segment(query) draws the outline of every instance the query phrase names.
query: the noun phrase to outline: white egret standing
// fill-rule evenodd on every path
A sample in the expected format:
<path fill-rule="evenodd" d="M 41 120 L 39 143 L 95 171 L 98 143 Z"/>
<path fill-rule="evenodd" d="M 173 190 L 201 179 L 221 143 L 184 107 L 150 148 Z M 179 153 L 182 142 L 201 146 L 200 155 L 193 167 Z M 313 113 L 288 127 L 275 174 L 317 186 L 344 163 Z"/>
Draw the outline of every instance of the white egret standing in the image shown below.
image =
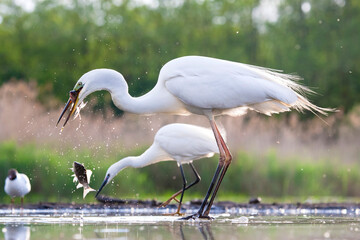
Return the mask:
<path fill-rule="evenodd" d="M 23 202 L 24 196 L 30 192 L 31 188 L 30 182 L 28 177 L 25 174 L 21 173 L 17 173 L 19 172 L 15 169 L 10 169 L 8 172 L 8 176 L 5 181 L 5 185 L 4 189 L 7 194 L 11 197 L 11 204 L 14 204 L 14 198 L 16 197 L 20 197 L 21 199 L 21 207 L 23 207 Z"/>
<path fill-rule="evenodd" d="M 200 177 L 193 164 L 191 161 L 207 157 L 212 157 L 214 154 L 219 152 L 214 136 L 211 130 L 202 127 L 186 124 L 175 123 L 164 126 L 156 133 L 153 144 L 142 154 L 139 156 L 132 156 L 124 158 L 110 166 L 107 171 L 103 183 L 98 191 L 97 196 L 106 184 L 108 184 L 119 172 L 128 167 L 141 168 L 158 162 L 165 161 L 175 160 L 180 168 L 181 174 L 183 181 L 183 188 L 177 192 L 168 200 L 161 205 L 166 206 L 172 200 L 176 200 L 176 196 L 181 194 L 177 211 L 173 214 L 180 214 L 180 211 L 184 193 L 188 189 L 196 184 L 200 181 Z M 197 179 L 188 186 L 182 165 L 186 163 L 189 164 L 196 178 Z"/>
<path fill-rule="evenodd" d="M 77 82 L 64 109 L 59 118 L 58 123 L 67 109 L 73 105 L 63 127 L 74 112 L 78 113 L 83 105 L 82 103 L 86 96 L 95 91 L 102 90 L 109 91 L 116 106 L 125 111 L 140 114 L 167 113 L 172 114 L 200 114 L 208 118 L 218 146 L 220 155 L 218 165 L 208 191 L 198 212 L 188 218 L 203 217 L 207 218 L 218 189 L 232 159 L 230 152 L 217 127 L 214 116 L 219 115 L 225 115 L 238 116 L 244 114 L 248 108 L 267 115 L 287 111 L 293 108 L 299 111 L 307 110 L 324 114 L 332 109 L 318 107 L 308 101 L 304 94 L 312 91 L 294 81 L 298 79 L 297 76 L 285 74 L 269 69 L 235 62 L 200 56 L 185 56 L 170 61 L 164 65 L 160 71 L 157 84 L 151 91 L 141 97 L 131 97 L 128 92 L 128 86 L 124 78 L 119 72 L 108 69 L 98 69 L 85 73 Z M 213 192 L 210 200 L 207 204 L 209 196 Z"/>

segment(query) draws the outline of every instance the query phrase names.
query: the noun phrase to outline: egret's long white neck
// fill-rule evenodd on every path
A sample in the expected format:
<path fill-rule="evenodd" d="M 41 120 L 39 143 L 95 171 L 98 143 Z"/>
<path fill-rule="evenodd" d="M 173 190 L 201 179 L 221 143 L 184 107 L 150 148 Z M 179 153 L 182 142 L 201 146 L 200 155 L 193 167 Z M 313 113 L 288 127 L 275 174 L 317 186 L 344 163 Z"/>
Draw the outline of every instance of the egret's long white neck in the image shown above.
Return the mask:
<path fill-rule="evenodd" d="M 114 104 L 119 108 L 127 112 L 138 114 L 143 114 L 164 113 L 171 112 L 175 113 L 177 112 L 169 108 L 165 103 L 174 99 L 168 99 L 162 94 L 169 94 L 167 93 L 162 93 L 156 94 L 154 90 L 153 90 L 142 96 L 138 97 L 132 97 L 128 92 L 124 92 L 121 94 L 111 93 Z"/>
<path fill-rule="evenodd" d="M 158 145 L 154 144 L 149 148 L 144 152 L 144 153 L 139 156 L 131 156 L 124 158 L 119 161 L 115 163 L 109 168 L 108 172 L 110 171 L 113 173 L 110 175 L 114 176 L 118 173 L 124 169 L 128 167 L 137 168 L 141 168 L 154 163 L 171 159 L 168 154 L 161 149 Z"/>
<path fill-rule="evenodd" d="M 84 82 L 84 87 L 79 96 L 80 100 L 84 100 L 86 96 L 95 91 L 106 90 L 110 92 L 113 101 L 116 106 L 121 109 L 128 112 L 139 114 L 166 113 L 181 114 L 186 114 L 184 106 L 179 100 L 166 90 L 166 88 L 160 84 L 156 85 L 151 91 L 144 95 L 139 97 L 132 97 L 128 92 L 128 86 L 123 76 L 117 71 L 109 69 L 96 69 L 85 74 L 78 80 Z"/>

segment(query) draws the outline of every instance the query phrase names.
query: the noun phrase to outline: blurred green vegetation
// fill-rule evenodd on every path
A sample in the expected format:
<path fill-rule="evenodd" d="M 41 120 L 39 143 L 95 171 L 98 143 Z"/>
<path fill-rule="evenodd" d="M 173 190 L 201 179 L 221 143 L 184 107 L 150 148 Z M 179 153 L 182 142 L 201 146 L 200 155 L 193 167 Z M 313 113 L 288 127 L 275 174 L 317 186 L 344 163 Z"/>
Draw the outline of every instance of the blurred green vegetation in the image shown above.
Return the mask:
<path fill-rule="evenodd" d="M 333 159 L 321 159 L 314 162 L 298 156 L 284 159 L 277 156 L 273 150 L 262 156 L 257 156 L 243 152 L 234 153 L 234 159 L 224 179 L 218 199 L 241 201 L 247 201 L 250 196 L 259 196 L 266 199 L 277 199 L 292 196 L 292 200 L 302 200 L 307 196 L 322 197 L 332 196 L 347 197 L 355 197 L 360 195 L 360 181 L 359 164 L 340 164 Z M 76 189 L 76 184 L 72 182 L 72 173 L 70 169 L 74 160 L 85 164 L 86 168 L 94 171 L 90 184 L 93 188 L 98 189 L 102 182 L 108 167 L 117 160 L 129 155 L 140 155 L 146 148 L 141 148 L 120 154 L 106 155 L 100 150 L 93 154 L 87 149 L 78 149 L 70 147 L 65 151 L 61 152 L 50 147 L 39 147 L 32 144 L 19 145 L 12 141 L 0 143 L 0 173 L 2 186 L 9 168 L 16 168 L 20 172 L 24 172 L 29 176 L 32 186 L 32 191 L 26 198 L 28 202 L 61 201 L 94 202 L 94 193 L 90 193 L 84 201 L 82 197 L 83 189 Z M 170 195 L 181 188 L 182 182 L 179 170 L 175 162 L 164 162 L 138 169 L 129 168 L 122 171 L 114 178 L 113 183 L 104 188 L 103 194 L 118 198 L 135 198 L 139 199 L 156 198 L 161 201 L 167 200 Z M 196 198 L 202 199 L 210 183 L 218 161 L 216 156 L 210 159 L 205 159 L 194 162 L 202 178 L 201 182 L 185 193 L 185 200 Z M 0 200 L 4 203 L 9 203 L 11 199 L 0 190 Z M 189 167 L 185 164 L 185 174 L 190 182 L 193 176 Z"/>
<path fill-rule="evenodd" d="M 303 83 L 315 88 L 320 94 L 312 97 L 313 102 L 321 106 L 342 108 L 347 111 L 360 102 L 360 83 L 359 79 L 360 51 L 358 28 L 360 24 L 360 2 L 356 0 L 284 0 L 279 3 L 276 21 L 266 21 L 255 14 L 262 0 L 182 0 L 153 0 L 154 6 L 136 4 L 129 0 L 118 1 L 116 0 L 88 1 L 70 0 L 65 2 L 52 0 L 33 0 L 35 7 L 33 11 L 25 11 L 12 0 L 2 0 L 0 6 L 0 84 L 14 78 L 35 81 L 39 89 L 39 97 L 43 103 L 50 104 L 48 100 L 51 95 L 64 102 L 68 93 L 81 75 L 94 68 L 112 68 L 122 72 L 130 86 L 130 93 L 137 96 L 143 94 L 154 86 L 161 66 L 171 59 L 185 55 L 204 55 L 284 70 L 288 73 L 296 73 L 304 78 Z M 97 108 L 102 108 L 111 102 L 111 98 L 100 94 Z"/>

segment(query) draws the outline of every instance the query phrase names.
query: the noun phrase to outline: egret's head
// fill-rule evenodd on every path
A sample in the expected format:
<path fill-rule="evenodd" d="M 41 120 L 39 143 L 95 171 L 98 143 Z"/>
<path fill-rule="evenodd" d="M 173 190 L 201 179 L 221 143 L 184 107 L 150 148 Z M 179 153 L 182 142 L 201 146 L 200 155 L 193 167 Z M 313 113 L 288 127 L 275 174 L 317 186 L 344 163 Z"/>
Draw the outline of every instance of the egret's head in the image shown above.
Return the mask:
<path fill-rule="evenodd" d="M 58 120 L 57 124 L 59 123 L 62 117 L 70 106 L 71 108 L 69 114 L 67 117 L 63 126 L 65 126 L 71 116 L 75 113 L 75 118 L 80 112 L 80 111 L 85 105 L 83 102 L 87 96 L 93 92 L 102 90 L 106 90 L 112 92 L 120 93 L 121 94 L 127 91 L 127 85 L 125 80 L 122 75 L 118 72 L 114 70 L 108 69 L 96 69 L 88 72 L 83 75 L 77 82 L 73 90 L 69 92 L 70 97 Z"/>
<path fill-rule="evenodd" d="M 117 175 L 119 171 L 116 163 L 114 164 L 108 168 L 108 169 L 103 182 L 98 191 L 95 197 L 97 197 L 102 189 Z"/>
<path fill-rule="evenodd" d="M 79 96 L 83 89 L 85 85 L 80 79 L 76 84 L 73 90 L 72 89 L 69 93 L 70 96 L 69 99 L 66 104 L 60 116 L 56 125 L 58 125 L 58 124 L 65 113 L 70 106 L 71 106 L 70 111 L 63 125 L 64 127 L 68 121 L 78 107 L 79 103 L 81 103 L 83 102 L 78 100 L 81 99 Z M 77 110 L 80 111 L 80 109 Z"/>

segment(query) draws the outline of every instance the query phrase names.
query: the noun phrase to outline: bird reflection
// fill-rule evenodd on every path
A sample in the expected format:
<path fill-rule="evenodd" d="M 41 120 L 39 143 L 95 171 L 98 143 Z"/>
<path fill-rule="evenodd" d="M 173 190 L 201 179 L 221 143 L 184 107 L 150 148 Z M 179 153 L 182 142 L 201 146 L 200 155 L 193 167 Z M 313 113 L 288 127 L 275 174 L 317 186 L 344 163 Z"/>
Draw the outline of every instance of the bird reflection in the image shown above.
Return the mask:
<path fill-rule="evenodd" d="M 214 236 L 211 229 L 211 223 L 209 222 L 205 222 L 207 223 L 200 223 L 197 228 L 201 234 L 204 240 L 215 240 Z M 186 238 L 183 229 L 183 224 L 181 224 L 180 227 L 180 235 L 182 240 L 186 240 Z"/>
<path fill-rule="evenodd" d="M 6 225 L 3 231 L 4 234 L 5 240 L 29 240 L 30 238 L 30 227 L 28 226 L 12 224 L 10 225 Z"/>
<path fill-rule="evenodd" d="M 198 228 L 202 235 L 205 240 L 209 240 L 207 239 L 213 240 L 215 239 L 211 230 L 211 226 L 210 223 L 205 223 L 207 224 L 201 224 Z"/>

